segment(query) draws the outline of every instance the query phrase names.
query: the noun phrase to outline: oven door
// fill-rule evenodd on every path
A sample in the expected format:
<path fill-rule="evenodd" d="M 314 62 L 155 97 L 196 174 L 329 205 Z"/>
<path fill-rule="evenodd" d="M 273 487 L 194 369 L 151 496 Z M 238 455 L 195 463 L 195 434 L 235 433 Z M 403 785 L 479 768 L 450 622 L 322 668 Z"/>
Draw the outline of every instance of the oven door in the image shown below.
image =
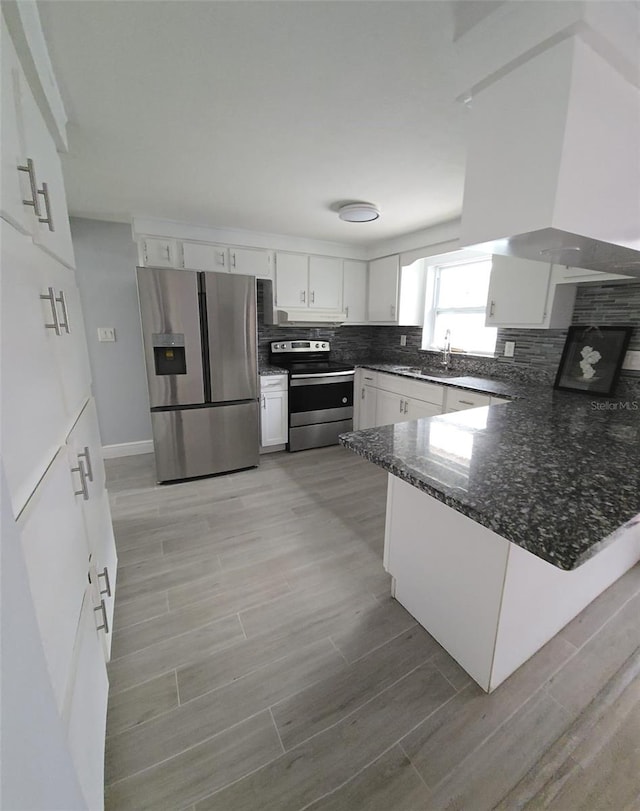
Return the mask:
<path fill-rule="evenodd" d="M 289 422 L 291 427 L 349 419 L 353 417 L 353 373 L 329 373 L 320 375 L 292 375 L 290 380 L 289 401 Z"/>
<path fill-rule="evenodd" d="M 338 444 L 338 435 L 353 430 L 353 373 L 330 373 L 322 375 L 291 376 L 289 391 L 289 451 L 295 451 Z"/>

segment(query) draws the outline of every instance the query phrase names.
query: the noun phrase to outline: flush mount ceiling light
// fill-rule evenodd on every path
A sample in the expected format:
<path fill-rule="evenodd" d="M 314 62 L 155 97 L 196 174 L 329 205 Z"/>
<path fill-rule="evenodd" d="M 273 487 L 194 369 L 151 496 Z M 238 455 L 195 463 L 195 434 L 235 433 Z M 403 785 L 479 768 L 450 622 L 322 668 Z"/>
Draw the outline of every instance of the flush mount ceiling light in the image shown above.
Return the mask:
<path fill-rule="evenodd" d="M 338 215 L 340 219 L 349 222 L 368 222 L 376 220 L 380 217 L 380 211 L 376 206 L 370 203 L 353 203 L 341 206 L 338 210 Z"/>

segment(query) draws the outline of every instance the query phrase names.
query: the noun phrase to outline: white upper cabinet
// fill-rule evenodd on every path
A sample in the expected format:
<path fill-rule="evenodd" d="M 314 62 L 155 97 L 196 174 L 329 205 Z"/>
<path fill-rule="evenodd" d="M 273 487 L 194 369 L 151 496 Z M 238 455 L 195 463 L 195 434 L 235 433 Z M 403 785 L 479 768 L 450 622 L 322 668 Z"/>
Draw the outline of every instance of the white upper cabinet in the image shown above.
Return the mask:
<path fill-rule="evenodd" d="M 635 278 L 615 273 L 608 273 L 580 268 L 568 267 L 560 267 L 558 273 L 557 283 L 592 283 L 596 284 L 614 281 L 634 281 Z"/>
<path fill-rule="evenodd" d="M 311 255 L 309 259 L 309 292 L 308 299 L 310 308 L 333 310 L 342 310 L 343 265 L 343 260 L 338 258 L 315 256 Z"/>
<path fill-rule="evenodd" d="M 575 300 L 576 288 L 570 285 L 558 285 L 556 275 L 552 266 L 546 263 L 503 256 L 493 256 L 486 312 L 486 326 L 521 327 L 536 329 L 563 328 L 570 324 Z"/>
<path fill-rule="evenodd" d="M 226 272 L 228 269 L 228 260 L 226 250 L 223 246 L 199 243 L 187 242 L 183 242 L 183 260 L 184 268 L 193 270 Z"/>
<path fill-rule="evenodd" d="M 231 247 L 206 243 L 186 242 L 182 243 L 184 268 L 203 271 L 228 272 L 254 276 L 267 279 L 273 278 L 272 263 L 272 256 L 270 251 L 262 249 Z"/>
<path fill-rule="evenodd" d="M 397 321 L 398 303 L 399 274 L 400 267 L 398 255 L 373 260 L 369 262 L 369 283 L 368 312 L 369 320 L 373 322 L 386 322 L 393 323 Z"/>
<path fill-rule="evenodd" d="M 273 267 L 271 252 L 262 249 L 242 248 L 230 247 L 228 250 L 230 272 L 247 275 L 252 275 L 257 278 L 268 279 L 273 279 Z"/>
<path fill-rule="evenodd" d="M 275 301 L 276 307 L 303 308 L 308 306 L 308 274 L 309 260 L 308 255 L 277 252 L 275 256 L 276 268 Z"/>
<path fill-rule="evenodd" d="M 155 267 L 179 267 L 179 254 L 177 241 L 172 239 L 158 238 L 152 238 L 148 237 L 143 239 L 140 244 L 141 256 L 141 261 L 144 266 Z"/>
<path fill-rule="evenodd" d="M 361 324 L 366 322 L 367 318 L 367 262 L 355 260 L 344 260 L 343 273 L 343 307 L 346 314 L 345 324 Z"/>
<path fill-rule="evenodd" d="M 411 326 L 421 326 L 424 321 L 426 278 L 426 269 L 423 262 L 416 262 L 408 266 L 401 266 L 399 256 L 395 255 L 369 261 L 368 320 L 373 323 L 382 323 Z"/>

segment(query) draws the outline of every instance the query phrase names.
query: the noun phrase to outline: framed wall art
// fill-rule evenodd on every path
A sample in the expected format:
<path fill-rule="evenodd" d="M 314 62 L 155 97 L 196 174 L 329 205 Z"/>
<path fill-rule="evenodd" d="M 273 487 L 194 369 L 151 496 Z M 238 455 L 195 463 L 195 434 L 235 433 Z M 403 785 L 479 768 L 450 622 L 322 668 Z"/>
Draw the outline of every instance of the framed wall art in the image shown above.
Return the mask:
<path fill-rule="evenodd" d="M 582 392 L 598 395 L 608 395 L 612 393 L 617 381 L 632 332 L 632 327 L 622 326 L 571 326 L 569 330 L 554 385 L 554 389 Z"/>

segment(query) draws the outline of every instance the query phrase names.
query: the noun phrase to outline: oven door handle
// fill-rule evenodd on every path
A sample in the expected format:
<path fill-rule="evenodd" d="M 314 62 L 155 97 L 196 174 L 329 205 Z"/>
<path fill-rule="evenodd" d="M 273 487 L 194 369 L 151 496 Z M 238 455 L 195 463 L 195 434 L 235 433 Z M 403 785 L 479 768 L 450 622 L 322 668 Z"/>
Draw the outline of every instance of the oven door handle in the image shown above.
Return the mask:
<path fill-rule="evenodd" d="M 345 377 L 349 377 L 353 378 L 354 374 L 354 371 L 343 371 L 341 372 L 331 372 L 313 373 L 305 374 L 295 373 L 291 374 L 291 379 L 306 379 L 310 378 L 331 377 L 336 377 L 340 376 Z"/>
<path fill-rule="evenodd" d="M 326 373 L 328 374 L 316 375 L 311 374 L 307 375 L 291 375 L 290 386 L 296 387 L 327 384 L 346 383 L 353 382 L 354 378 L 354 374 L 344 373 Z"/>

